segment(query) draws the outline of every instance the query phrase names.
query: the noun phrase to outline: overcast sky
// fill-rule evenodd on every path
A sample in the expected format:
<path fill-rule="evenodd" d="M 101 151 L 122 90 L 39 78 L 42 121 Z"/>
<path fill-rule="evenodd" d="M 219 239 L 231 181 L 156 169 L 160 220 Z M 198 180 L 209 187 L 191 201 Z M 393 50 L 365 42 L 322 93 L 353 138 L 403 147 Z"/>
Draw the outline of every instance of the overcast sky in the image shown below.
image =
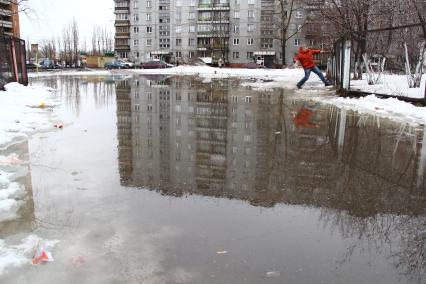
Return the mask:
<path fill-rule="evenodd" d="M 74 17 L 77 21 L 80 32 L 81 42 L 87 39 L 87 45 L 90 46 L 93 26 L 97 25 L 103 27 L 107 27 L 112 33 L 114 30 L 113 23 L 114 17 L 113 10 L 114 4 L 114 0 L 29 0 L 29 5 L 33 11 L 30 13 L 29 17 L 21 13 L 20 17 L 21 33 L 21 38 L 25 40 L 30 40 L 31 43 L 37 42 L 39 43 L 44 39 L 51 39 L 53 36 L 60 37 L 64 26 L 69 24 Z"/>

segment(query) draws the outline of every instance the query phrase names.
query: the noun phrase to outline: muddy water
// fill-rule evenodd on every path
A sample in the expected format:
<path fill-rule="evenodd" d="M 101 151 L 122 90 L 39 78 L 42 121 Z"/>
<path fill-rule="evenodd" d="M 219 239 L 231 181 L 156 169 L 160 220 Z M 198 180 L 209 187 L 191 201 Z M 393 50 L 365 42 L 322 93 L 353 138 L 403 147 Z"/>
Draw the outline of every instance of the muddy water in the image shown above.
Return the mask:
<path fill-rule="evenodd" d="M 23 266 L 0 277 L 0 283 L 304 283 L 425 283 L 426 201 L 426 139 L 423 126 L 413 127 L 304 100 L 290 91 L 259 92 L 239 87 L 238 81 L 222 80 L 204 81 L 194 78 L 136 77 L 64 78 L 51 77 L 32 82 L 56 88 L 64 104 L 57 111 L 68 123 L 62 131 L 37 135 L 28 142 L 32 196 L 31 231 L 44 238 L 61 240 L 53 252 L 56 261 L 40 267 Z"/>

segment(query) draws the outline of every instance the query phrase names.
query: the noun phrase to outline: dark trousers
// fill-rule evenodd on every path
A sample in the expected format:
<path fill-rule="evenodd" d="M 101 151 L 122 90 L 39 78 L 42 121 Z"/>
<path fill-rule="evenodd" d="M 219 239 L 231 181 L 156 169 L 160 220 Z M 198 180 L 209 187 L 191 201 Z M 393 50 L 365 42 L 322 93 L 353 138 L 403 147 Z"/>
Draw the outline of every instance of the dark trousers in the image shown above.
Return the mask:
<path fill-rule="evenodd" d="M 322 73 L 316 65 L 315 67 L 308 69 L 304 69 L 305 75 L 304 77 L 297 85 L 301 87 L 305 82 L 309 79 L 310 75 L 311 72 L 315 73 L 321 79 L 324 84 L 329 84 L 329 81 L 324 77 Z"/>

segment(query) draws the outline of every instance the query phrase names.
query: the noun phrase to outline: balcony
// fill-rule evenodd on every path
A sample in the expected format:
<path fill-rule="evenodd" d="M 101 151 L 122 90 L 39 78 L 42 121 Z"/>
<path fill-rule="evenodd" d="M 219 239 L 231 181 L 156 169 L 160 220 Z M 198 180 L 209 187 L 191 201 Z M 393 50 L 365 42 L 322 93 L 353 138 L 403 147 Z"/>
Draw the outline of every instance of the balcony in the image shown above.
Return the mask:
<path fill-rule="evenodd" d="M 230 4 L 228 3 L 222 3 L 224 4 L 218 3 L 213 3 L 211 4 L 199 4 L 197 8 L 198 11 L 213 11 L 230 10 Z"/>
<path fill-rule="evenodd" d="M 117 13 L 130 12 L 130 7 L 115 7 L 115 13 Z"/>
<path fill-rule="evenodd" d="M 119 44 L 115 44 L 115 51 L 130 51 L 130 45 Z"/>
<path fill-rule="evenodd" d="M 115 26 L 117 27 L 122 26 L 130 26 L 130 21 L 128 20 L 116 20 L 115 22 Z"/>
<path fill-rule="evenodd" d="M 222 23 L 229 24 L 229 17 L 216 18 L 210 17 L 211 18 L 205 17 L 200 17 L 202 18 L 198 18 L 197 23 L 200 24 L 218 24 Z"/>
<path fill-rule="evenodd" d="M 10 21 L 0 20 L 0 27 L 7 28 L 12 28 L 13 26 L 12 22 Z"/>
<path fill-rule="evenodd" d="M 0 16 L 5 16 L 10 17 L 12 15 L 11 11 L 4 9 L 0 9 Z"/>
<path fill-rule="evenodd" d="M 229 37 L 229 31 L 200 31 L 198 32 L 197 33 L 197 37 L 210 37 L 225 38 Z"/>
<path fill-rule="evenodd" d="M 130 32 L 116 32 L 115 37 L 117 39 L 129 39 L 130 37 Z"/>

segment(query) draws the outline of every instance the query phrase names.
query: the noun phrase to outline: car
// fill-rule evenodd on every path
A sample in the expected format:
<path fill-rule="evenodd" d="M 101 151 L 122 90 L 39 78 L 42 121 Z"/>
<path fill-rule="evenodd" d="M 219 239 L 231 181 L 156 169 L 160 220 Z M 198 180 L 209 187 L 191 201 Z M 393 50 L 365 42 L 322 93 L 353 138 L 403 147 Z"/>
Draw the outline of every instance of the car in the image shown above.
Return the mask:
<path fill-rule="evenodd" d="M 125 68 L 129 68 L 129 69 L 134 67 L 134 63 L 127 61 L 119 60 L 121 63 L 125 65 Z"/>
<path fill-rule="evenodd" d="M 45 59 L 40 62 L 40 68 L 45 69 L 53 69 L 55 67 L 53 61 L 52 61 L 49 59 Z"/>
<path fill-rule="evenodd" d="M 104 67 L 106 67 L 104 68 L 108 70 L 115 69 L 123 69 L 127 68 L 126 64 L 122 61 L 118 60 L 115 61 L 107 62 Z"/>
<path fill-rule="evenodd" d="M 144 63 L 143 62 L 140 66 L 140 68 L 145 69 L 153 69 L 166 68 L 170 68 L 174 67 L 174 65 L 160 60 L 153 60 L 155 61 L 151 61 Z"/>
<path fill-rule="evenodd" d="M 28 63 L 26 64 L 27 68 L 27 69 L 32 70 L 32 69 L 41 68 L 41 66 L 39 64 L 35 63 Z"/>

